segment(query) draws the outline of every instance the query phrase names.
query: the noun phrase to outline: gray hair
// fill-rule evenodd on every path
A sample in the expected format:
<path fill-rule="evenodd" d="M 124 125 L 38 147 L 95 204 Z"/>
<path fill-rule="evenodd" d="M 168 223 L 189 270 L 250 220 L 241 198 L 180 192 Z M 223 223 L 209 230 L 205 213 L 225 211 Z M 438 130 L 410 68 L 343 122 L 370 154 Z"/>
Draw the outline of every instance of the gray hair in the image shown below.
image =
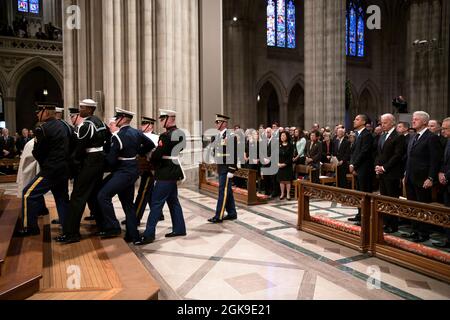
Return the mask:
<path fill-rule="evenodd" d="M 431 117 L 430 116 L 429 114 L 423 111 L 418 111 L 414 113 L 413 116 L 417 116 L 421 117 L 424 121 L 428 123 L 429 122 Z"/>
<path fill-rule="evenodd" d="M 445 119 L 444 118 L 443 123 L 446 122 L 450 122 L 450 117 L 449 117 Z"/>
<path fill-rule="evenodd" d="M 397 124 L 396 123 L 396 119 L 395 116 L 389 113 L 388 113 L 386 114 L 385 114 L 381 116 L 381 120 L 385 119 L 389 119 L 391 120 L 393 125 Z"/>

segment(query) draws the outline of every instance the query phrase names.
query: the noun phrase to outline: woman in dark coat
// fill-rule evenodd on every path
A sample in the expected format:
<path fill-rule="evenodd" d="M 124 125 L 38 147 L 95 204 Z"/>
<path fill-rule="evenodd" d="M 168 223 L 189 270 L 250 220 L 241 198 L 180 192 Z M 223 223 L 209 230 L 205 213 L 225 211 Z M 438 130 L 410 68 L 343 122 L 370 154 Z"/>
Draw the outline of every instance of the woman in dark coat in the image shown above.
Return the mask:
<path fill-rule="evenodd" d="M 280 200 L 284 199 L 286 194 L 287 200 L 290 200 L 290 193 L 292 181 L 294 180 L 293 167 L 294 149 L 293 145 L 290 141 L 290 137 L 288 133 L 284 132 L 280 135 L 279 163 L 278 165 L 279 169 L 278 176 L 278 180 L 280 184 L 281 193 Z"/>

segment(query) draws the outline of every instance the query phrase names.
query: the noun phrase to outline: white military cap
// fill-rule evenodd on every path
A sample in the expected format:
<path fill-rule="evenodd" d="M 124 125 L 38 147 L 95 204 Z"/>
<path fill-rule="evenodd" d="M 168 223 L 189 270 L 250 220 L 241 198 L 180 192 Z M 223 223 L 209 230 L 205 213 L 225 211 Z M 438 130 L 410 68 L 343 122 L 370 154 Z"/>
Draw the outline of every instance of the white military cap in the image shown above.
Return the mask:
<path fill-rule="evenodd" d="M 56 107 L 55 109 L 56 113 L 63 113 L 64 112 L 64 108 Z"/>
<path fill-rule="evenodd" d="M 168 117 L 175 117 L 177 114 L 177 112 L 172 110 L 162 109 L 158 110 L 160 111 L 160 115 L 159 117 L 160 119 Z"/>
<path fill-rule="evenodd" d="M 116 118 L 122 117 L 126 117 L 132 119 L 135 115 L 135 113 L 130 111 L 125 110 L 120 108 L 116 108 Z"/>
<path fill-rule="evenodd" d="M 81 106 L 83 106 L 95 108 L 97 107 L 97 102 L 93 101 L 95 100 L 90 99 L 86 99 L 82 101 L 78 104 Z"/>

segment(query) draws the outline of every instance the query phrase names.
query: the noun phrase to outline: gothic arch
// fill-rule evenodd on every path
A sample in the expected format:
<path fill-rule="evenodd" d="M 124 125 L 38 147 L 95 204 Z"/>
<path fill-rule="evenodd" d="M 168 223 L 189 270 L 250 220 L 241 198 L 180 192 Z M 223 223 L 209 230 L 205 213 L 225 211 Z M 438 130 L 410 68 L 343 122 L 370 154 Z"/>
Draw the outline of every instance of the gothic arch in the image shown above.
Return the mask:
<path fill-rule="evenodd" d="M 380 91 L 376 85 L 372 80 L 367 80 L 361 87 L 358 97 L 358 104 L 360 104 L 361 100 L 362 93 L 366 90 L 369 92 L 373 100 L 374 105 L 377 109 L 375 110 L 377 114 L 381 112 L 382 108 L 382 96 Z"/>
<path fill-rule="evenodd" d="M 59 87 L 62 93 L 63 91 L 63 85 L 64 81 L 62 72 L 56 64 L 49 60 L 45 59 L 41 57 L 34 57 L 23 60 L 23 62 L 14 68 L 10 75 L 9 81 L 10 85 L 10 89 L 9 96 L 15 97 L 18 85 L 23 76 L 33 69 L 37 67 L 41 67 L 52 75 L 58 84 Z"/>
<path fill-rule="evenodd" d="M 288 98 L 288 93 L 282 82 L 278 76 L 273 72 L 271 71 L 266 74 L 257 82 L 256 89 L 257 94 L 260 92 L 264 85 L 268 82 L 272 84 L 278 96 L 280 106 L 284 105 L 287 102 Z"/>
<path fill-rule="evenodd" d="M 303 90 L 305 87 L 304 80 L 304 76 L 303 74 L 299 74 L 292 80 L 288 87 L 287 93 L 290 94 L 291 92 L 298 83 Z"/>

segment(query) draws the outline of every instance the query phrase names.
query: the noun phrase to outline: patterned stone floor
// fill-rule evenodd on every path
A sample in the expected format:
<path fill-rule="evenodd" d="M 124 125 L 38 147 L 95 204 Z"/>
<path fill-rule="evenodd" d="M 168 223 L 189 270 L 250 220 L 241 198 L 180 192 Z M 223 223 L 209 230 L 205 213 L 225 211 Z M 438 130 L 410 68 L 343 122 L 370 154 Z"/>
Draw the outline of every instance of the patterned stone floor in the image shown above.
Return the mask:
<path fill-rule="evenodd" d="M 167 207 L 165 207 L 166 220 L 157 226 L 157 241 L 144 247 L 132 248 L 155 278 L 161 285 L 160 299 L 219 300 L 252 300 L 256 299 L 287 300 L 387 300 L 450 299 L 450 285 L 390 263 L 360 253 L 340 245 L 296 230 L 296 202 L 276 202 L 256 207 L 238 207 L 239 220 L 218 225 L 210 225 L 206 220 L 214 215 L 216 199 L 189 189 L 180 189 L 180 197 L 188 230 L 188 237 L 167 240 L 163 235 L 172 229 Z M 354 210 L 321 202 L 312 204 L 314 211 L 325 211 L 342 219 L 355 214 Z M 379 271 L 379 286 L 374 287 L 370 277 L 375 269 Z M 124 215 L 119 201 L 115 199 L 114 203 L 118 218 L 123 219 Z M 1 185 L 10 194 L 15 192 L 15 185 Z"/>

